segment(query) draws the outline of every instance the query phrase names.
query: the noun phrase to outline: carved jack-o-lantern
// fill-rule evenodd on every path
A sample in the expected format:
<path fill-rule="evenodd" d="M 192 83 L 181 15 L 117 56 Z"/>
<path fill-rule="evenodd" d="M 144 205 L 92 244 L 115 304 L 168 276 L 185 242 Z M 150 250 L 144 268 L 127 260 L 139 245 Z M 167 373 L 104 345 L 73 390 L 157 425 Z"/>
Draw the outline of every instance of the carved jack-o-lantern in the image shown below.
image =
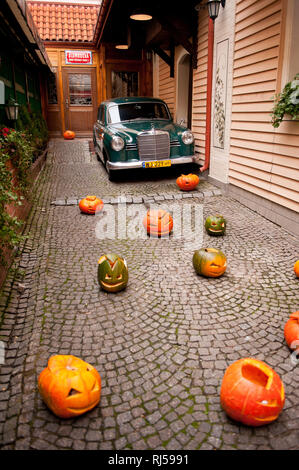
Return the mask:
<path fill-rule="evenodd" d="M 40 374 L 38 380 L 38 389 L 44 401 L 54 414 L 62 418 L 68 418 L 80 415 L 94 408 L 100 402 L 101 386 L 101 379 L 99 374 L 95 368 L 81 359 L 71 355 L 55 355 L 50 358 L 47 366 Z"/>
<path fill-rule="evenodd" d="M 143 224 L 146 229 L 148 234 L 152 236 L 159 236 L 157 237 L 168 235 L 171 231 L 173 227 L 173 220 L 170 214 L 166 211 L 162 209 L 156 210 L 149 210 L 143 220 Z"/>
<path fill-rule="evenodd" d="M 289 319 L 286 323 L 285 325 L 284 332 L 285 339 L 290 349 L 295 350 L 299 352 L 299 311 L 297 311 L 291 314 Z"/>
<path fill-rule="evenodd" d="M 299 260 L 297 260 L 294 265 L 294 271 L 297 277 L 299 278 Z"/>
<path fill-rule="evenodd" d="M 102 210 L 104 205 L 102 200 L 98 198 L 95 196 L 86 196 L 86 197 L 79 201 L 79 207 L 82 213 L 83 212 L 89 214 L 94 214 Z"/>
<path fill-rule="evenodd" d="M 199 182 L 199 177 L 196 175 L 191 173 L 187 175 L 183 175 L 183 174 L 179 177 L 177 178 L 176 182 L 180 189 L 185 191 L 189 191 L 194 189 L 198 184 Z"/>
<path fill-rule="evenodd" d="M 64 139 L 69 140 L 73 140 L 75 137 L 75 132 L 70 130 L 66 130 L 63 135 L 64 137 Z"/>
<path fill-rule="evenodd" d="M 259 426 L 273 422 L 278 416 L 284 405 L 285 397 L 283 384 L 277 373 L 265 363 L 259 360 L 249 358 L 245 358 L 237 361 L 228 367 L 224 375 L 221 387 L 220 398 L 221 404 L 226 413 L 233 419 L 249 426 Z"/>
<path fill-rule="evenodd" d="M 100 285 L 105 291 L 112 292 L 117 292 L 123 290 L 127 286 L 128 280 L 128 270 L 126 260 L 120 257 L 116 254 L 111 253 L 102 256 L 98 261 L 98 281 Z"/>
<path fill-rule="evenodd" d="M 193 265 L 196 272 L 201 275 L 208 277 L 220 277 L 226 270 L 227 265 L 226 261 L 226 257 L 221 251 L 214 248 L 202 248 L 195 251 L 193 257 Z"/>
<path fill-rule="evenodd" d="M 205 222 L 205 228 L 208 234 L 214 236 L 219 236 L 224 234 L 226 229 L 226 221 L 222 215 L 218 215 L 210 216 L 208 217 Z"/>

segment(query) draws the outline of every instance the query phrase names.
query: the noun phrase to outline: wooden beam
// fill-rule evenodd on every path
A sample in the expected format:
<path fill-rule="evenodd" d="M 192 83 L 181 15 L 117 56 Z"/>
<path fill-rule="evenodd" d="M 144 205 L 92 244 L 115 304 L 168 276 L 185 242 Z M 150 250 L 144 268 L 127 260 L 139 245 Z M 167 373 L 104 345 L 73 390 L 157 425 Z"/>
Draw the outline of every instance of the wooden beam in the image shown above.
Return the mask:
<path fill-rule="evenodd" d="M 164 50 L 157 46 L 152 47 L 153 52 L 155 52 L 170 68 L 170 77 L 173 78 L 174 76 L 174 47 L 172 44 L 170 51 L 170 55 L 167 54 Z"/>
<path fill-rule="evenodd" d="M 192 55 L 193 51 L 192 43 L 189 40 L 188 35 L 179 30 L 176 25 L 175 25 L 168 19 L 158 14 L 157 19 L 161 25 L 163 29 L 167 30 L 173 39 L 184 47 L 189 54 Z M 192 36 L 192 30 L 189 35 Z"/>

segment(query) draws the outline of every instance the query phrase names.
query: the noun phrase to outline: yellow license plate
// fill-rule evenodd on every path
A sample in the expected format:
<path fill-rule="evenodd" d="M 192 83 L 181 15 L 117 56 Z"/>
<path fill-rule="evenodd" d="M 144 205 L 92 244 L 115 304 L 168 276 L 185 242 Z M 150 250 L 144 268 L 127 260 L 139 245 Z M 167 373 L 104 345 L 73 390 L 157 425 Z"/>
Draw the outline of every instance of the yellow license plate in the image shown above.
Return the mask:
<path fill-rule="evenodd" d="M 171 160 L 163 160 L 159 161 L 155 161 L 143 162 L 143 168 L 156 168 L 167 167 L 171 166 Z"/>

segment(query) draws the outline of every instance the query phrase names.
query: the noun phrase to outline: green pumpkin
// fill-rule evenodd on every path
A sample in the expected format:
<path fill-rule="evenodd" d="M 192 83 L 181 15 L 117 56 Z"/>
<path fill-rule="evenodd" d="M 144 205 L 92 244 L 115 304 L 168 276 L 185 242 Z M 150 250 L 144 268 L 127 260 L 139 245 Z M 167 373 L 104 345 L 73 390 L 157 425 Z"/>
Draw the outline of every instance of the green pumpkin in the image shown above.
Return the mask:
<path fill-rule="evenodd" d="M 225 272 L 227 264 L 226 261 L 226 257 L 220 250 L 213 248 L 202 248 L 194 252 L 193 259 L 193 265 L 196 272 L 201 275 L 208 277 L 220 277 Z"/>
<path fill-rule="evenodd" d="M 216 214 L 216 215 L 208 217 L 205 222 L 205 228 L 208 234 L 214 236 L 220 236 L 224 234 L 226 229 L 226 222 L 225 218 L 221 215 Z"/>
<path fill-rule="evenodd" d="M 110 253 L 102 256 L 98 261 L 98 281 L 102 289 L 108 292 L 117 292 L 122 290 L 126 288 L 128 281 L 128 273 L 127 264 L 125 260 L 117 255 L 118 254 Z"/>

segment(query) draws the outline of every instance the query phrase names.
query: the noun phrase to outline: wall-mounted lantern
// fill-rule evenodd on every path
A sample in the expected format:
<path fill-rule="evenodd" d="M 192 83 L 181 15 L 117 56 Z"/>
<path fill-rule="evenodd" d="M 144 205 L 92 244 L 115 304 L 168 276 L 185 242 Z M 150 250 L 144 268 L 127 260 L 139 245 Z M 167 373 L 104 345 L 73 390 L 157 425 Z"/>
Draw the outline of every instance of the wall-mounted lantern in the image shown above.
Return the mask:
<path fill-rule="evenodd" d="M 224 8 L 226 3 L 226 0 L 208 0 L 208 2 L 203 6 L 207 6 L 208 8 L 209 17 L 214 21 L 218 16 L 219 13 L 220 3 L 223 8 Z M 198 11 L 202 6 L 203 5 L 199 4 L 195 6 L 195 9 Z"/>
<path fill-rule="evenodd" d="M 20 105 L 12 98 L 10 98 L 8 102 L 5 106 L 6 113 L 8 120 L 16 122 L 18 118 L 19 107 Z"/>

